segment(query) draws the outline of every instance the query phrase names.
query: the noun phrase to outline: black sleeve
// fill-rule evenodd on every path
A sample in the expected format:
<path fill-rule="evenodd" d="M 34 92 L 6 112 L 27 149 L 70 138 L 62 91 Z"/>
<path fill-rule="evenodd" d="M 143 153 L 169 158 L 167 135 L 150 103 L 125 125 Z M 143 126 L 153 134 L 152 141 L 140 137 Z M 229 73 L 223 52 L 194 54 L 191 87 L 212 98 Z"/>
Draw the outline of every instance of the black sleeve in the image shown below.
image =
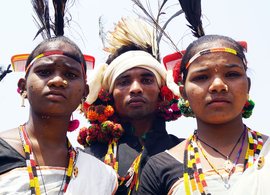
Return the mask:
<path fill-rule="evenodd" d="M 141 179 L 140 177 L 139 193 L 137 194 L 145 194 L 154 195 L 163 194 L 167 194 L 172 186 L 178 179 L 182 177 L 183 173 L 183 164 L 178 161 L 166 152 L 162 152 L 162 153 L 156 155 L 150 158 L 148 162 L 146 164 L 142 172 Z"/>
<path fill-rule="evenodd" d="M 12 147 L 6 142 L 2 139 L 0 137 L 0 174 L 2 174 L 11 170 L 15 168 L 22 167 L 26 167 L 26 165 L 25 158 L 20 154 Z"/>

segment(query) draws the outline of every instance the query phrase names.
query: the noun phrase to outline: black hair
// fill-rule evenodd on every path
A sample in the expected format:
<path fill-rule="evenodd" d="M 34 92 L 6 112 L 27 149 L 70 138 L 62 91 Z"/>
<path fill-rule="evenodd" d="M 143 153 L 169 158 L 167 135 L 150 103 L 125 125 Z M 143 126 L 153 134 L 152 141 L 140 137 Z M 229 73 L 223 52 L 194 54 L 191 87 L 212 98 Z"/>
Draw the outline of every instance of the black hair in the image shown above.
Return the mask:
<path fill-rule="evenodd" d="M 64 36 L 58 36 L 43 40 L 41 43 L 39 43 L 31 53 L 28 58 L 26 62 L 26 65 L 25 70 L 27 67 L 35 57 L 44 52 L 47 48 L 46 48 L 49 43 L 56 42 L 60 42 L 69 44 L 75 51 L 71 54 L 69 54 L 70 56 L 80 63 L 82 63 L 83 64 L 85 73 L 87 68 L 85 60 L 83 54 L 80 49 L 73 41 L 68 38 Z"/>
<path fill-rule="evenodd" d="M 144 51 L 150 53 L 154 58 L 152 51 L 152 47 L 150 46 L 146 48 L 140 46 L 136 44 L 132 44 L 134 43 L 128 45 L 124 45 L 120 47 L 120 48 L 115 51 L 117 52 L 115 52 L 110 55 L 109 56 L 106 62 L 108 64 L 109 64 L 115 59 L 122 54 L 129 51 L 139 50 Z"/>
<path fill-rule="evenodd" d="M 181 68 L 180 72 L 182 73 L 183 79 L 182 77 L 182 81 L 184 84 L 187 76 L 188 70 L 187 68 L 186 70 L 186 65 L 191 58 L 197 53 L 199 49 L 203 49 L 207 49 L 209 44 L 210 44 L 213 42 L 223 42 L 233 49 L 235 49 L 240 57 L 243 61 L 246 65 L 246 58 L 245 55 L 246 49 L 239 44 L 238 42 L 231 38 L 226 36 L 218 35 L 206 35 L 199 38 L 193 42 L 188 46 L 184 55 L 181 62 Z M 247 68 L 245 64 L 245 70 L 247 70 Z M 204 48 L 202 48 L 202 45 L 205 45 Z"/>

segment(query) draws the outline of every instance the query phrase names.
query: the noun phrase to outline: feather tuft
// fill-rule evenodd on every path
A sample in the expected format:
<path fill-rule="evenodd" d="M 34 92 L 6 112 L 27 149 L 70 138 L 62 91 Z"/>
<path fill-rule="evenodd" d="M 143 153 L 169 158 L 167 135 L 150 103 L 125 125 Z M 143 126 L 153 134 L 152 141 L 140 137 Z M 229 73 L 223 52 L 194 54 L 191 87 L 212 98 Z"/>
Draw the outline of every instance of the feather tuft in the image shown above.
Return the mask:
<path fill-rule="evenodd" d="M 156 57 L 158 56 L 157 51 L 156 34 L 152 26 L 143 20 L 139 18 L 128 17 L 126 18 L 121 18 L 121 19 L 115 26 L 115 27 L 114 31 L 108 33 L 108 34 L 106 38 L 108 45 L 103 49 L 106 51 L 110 53 L 114 53 L 120 48 L 124 45 L 130 45 L 132 44 L 139 45 L 143 48 L 147 50 L 150 48 L 152 49 L 152 54 Z"/>
<path fill-rule="evenodd" d="M 179 2 L 185 14 L 185 16 L 190 25 L 186 25 L 190 28 L 191 28 L 193 35 L 198 38 L 205 35 L 202 24 L 201 15 L 201 0 L 179 0 Z"/>

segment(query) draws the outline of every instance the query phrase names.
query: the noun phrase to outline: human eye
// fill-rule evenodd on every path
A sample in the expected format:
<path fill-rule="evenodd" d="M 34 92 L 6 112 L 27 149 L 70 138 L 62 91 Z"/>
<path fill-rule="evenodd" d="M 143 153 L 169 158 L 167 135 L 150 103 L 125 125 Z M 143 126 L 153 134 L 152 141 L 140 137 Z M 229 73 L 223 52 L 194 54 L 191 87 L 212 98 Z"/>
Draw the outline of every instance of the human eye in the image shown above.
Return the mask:
<path fill-rule="evenodd" d="M 116 81 L 116 85 L 121 87 L 126 86 L 128 86 L 130 84 L 130 80 L 126 78 L 122 78 L 124 79 L 120 79 Z"/>
<path fill-rule="evenodd" d="M 50 69 L 42 68 L 44 69 L 40 69 L 36 70 L 36 72 L 39 76 L 46 77 L 50 75 L 51 75 L 52 71 Z"/>
<path fill-rule="evenodd" d="M 79 77 L 78 74 L 77 74 L 73 72 L 66 72 L 65 74 L 65 78 L 66 77 L 69 79 L 74 79 Z"/>
<path fill-rule="evenodd" d="M 202 75 L 195 75 L 190 79 L 195 82 L 199 82 L 204 81 L 208 79 L 208 76 L 204 74 L 200 74 Z"/>
<path fill-rule="evenodd" d="M 241 76 L 242 74 L 242 73 L 235 71 L 230 71 L 228 72 L 224 75 L 228 78 L 237 78 Z"/>
<path fill-rule="evenodd" d="M 142 78 L 142 83 L 148 85 L 152 84 L 153 82 L 154 84 L 154 78 L 150 77 L 152 78 L 147 77 L 146 78 Z"/>

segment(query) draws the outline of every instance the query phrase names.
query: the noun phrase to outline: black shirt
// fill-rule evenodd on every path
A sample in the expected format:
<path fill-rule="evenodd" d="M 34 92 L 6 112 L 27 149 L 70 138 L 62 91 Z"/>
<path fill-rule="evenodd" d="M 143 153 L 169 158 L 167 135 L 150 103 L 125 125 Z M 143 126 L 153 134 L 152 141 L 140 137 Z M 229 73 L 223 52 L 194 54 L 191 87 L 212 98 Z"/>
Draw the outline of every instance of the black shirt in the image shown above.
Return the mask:
<path fill-rule="evenodd" d="M 144 150 L 142 151 L 142 146 L 139 141 L 138 137 L 134 136 L 132 131 L 132 127 L 128 124 L 122 125 L 125 131 L 121 138 L 119 139 L 118 144 L 118 148 L 117 159 L 119 163 L 119 167 L 118 174 L 123 177 L 127 172 L 133 162 L 138 155 L 142 152 L 141 162 L 140 163 L 139 176 L 142 171 L 144 166 L 149 158 L 154 155 L 164 151 L 171 148 L 184 140 L 181 140 L 173 135 L 168 134 L 165 128 L 165 122 L 162 118 L 155 121 L 152 129 L 146 134 L 144 141 Z M 86 148 L 85 151 L 95 156 L 103 161 L 108 149 L 108 144 L 98 143 L 94 143 L 90 145 L 92 146 Z M 127 188 L 124 186 L 119 186 L 116 194 L 127 194 Z M 133 190 L 132 194 L 136 194 L 135 190 Z"/>
<path fill-rule="evenodd" d="M 22 167 L 26 167 L 26 159 L 11 146 L 5 141 L 1 138 L 0 139 L 0 174 L 2 174 L 16 168 Z"/>
<path fill-rule="evenodd" d="M 158 195 L 168 194 L 169 191 L 173 185 L 178 179 L 183 177 L 184 169 L 184 165 L 169 154 L 166 152 L 162 152 L 150 158 L 144 168 L 141 175 L 139 189 L 137 194 Z"/>

